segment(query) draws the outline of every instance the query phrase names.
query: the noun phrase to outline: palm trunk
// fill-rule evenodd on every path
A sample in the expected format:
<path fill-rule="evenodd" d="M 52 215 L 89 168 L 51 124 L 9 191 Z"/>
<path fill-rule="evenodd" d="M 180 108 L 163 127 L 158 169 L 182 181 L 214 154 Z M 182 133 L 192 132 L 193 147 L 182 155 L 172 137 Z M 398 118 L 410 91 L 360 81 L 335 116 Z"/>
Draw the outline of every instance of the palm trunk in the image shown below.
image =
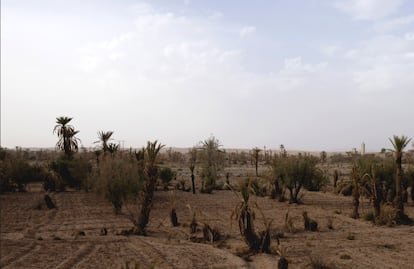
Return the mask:
<path fill-rule="evenodd" d="M 177 211 L 173 208 L 171 211 L 170 216 L 172 225 L 175 227 L 178 226 L 178 218 L 176 212 Z"/>
<path fill-rule="evenodd" d="M 274 199 L 281 196 L 282 191 L 281 191 L 278 180 L 276 178 L 274 181 L 274 187 L 271 194 L 271 198 Z"/>
<path fill-rule="evenodd" d="M 359 214 L 358 210 L 359 206 L 359 196 L 360 198 L 359 190 L 357 186 L 354 186 L 352 193 L 353 199 L 353 209 L 352 218 L 356 219 L 359 218 Z"/>
<path fill-rule="evenodd" d="M 258 159 L 256 159 L 255 162 L 255 167 L 256 177 L 260 176 L 258 174 Z"/>
<path fill-rule="evenodd" d="M 195 177 L 193 173 L 191 174 L 192 186 L 192 191 L 194 195 L 195 193 Z"/>
<path fill-rule="evenodd" d="M 401 180 L 402 176 L 402 153 L 400 152 L 396 152 L 396 179 L 396 195 L 395 200 L 394 200 L 397 211 L 397 220 L 401 220 L 404 216 L 404 208 L 402 196 Z"/>
<path fill-rule="evenodd" d="M 144 189 L 141 195 L 141 208 L 140 212 L 136 226 L 136 230 L 135 233 L 141 235 L 145 235 L 145 228 L 149 221 L 150 213 L 152 205 L 156 181 L 157 167 L 149 165 L 146 170 L 147 177 L 146 182 L 144 186 Z"/>
<path fill-rule="evenodd" d="M 379 218 L 380 214 L 381 202 L 382 204 L 383 198 L 383 194 L 378 183 L 374 183 L 374 197 L 373 201 L 374 211 L 374 217 L 375 219 Z"/>

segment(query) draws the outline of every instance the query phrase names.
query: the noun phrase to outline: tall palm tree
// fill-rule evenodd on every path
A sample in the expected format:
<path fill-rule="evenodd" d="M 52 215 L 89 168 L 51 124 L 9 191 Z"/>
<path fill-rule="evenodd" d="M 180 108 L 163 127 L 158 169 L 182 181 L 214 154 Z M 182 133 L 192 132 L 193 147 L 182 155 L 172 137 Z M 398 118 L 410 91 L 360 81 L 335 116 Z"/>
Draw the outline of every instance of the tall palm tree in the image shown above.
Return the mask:
<path fill-rule="evenodd" d="M 411 137 L 410 139 L 406 136 L 403 135 L 400 137 L 394 134 L 393 139 L 389 138 L 390 142 L 392 143 L 393 147 L 392 151 L 394 152 L 396 167 L 396 193 L 395 202 L 397 210 L 397 220 L 401 220 L 405 218 L 403 201 L 402 196 L 402 190 L 401 186 L 402 176 L 402 157 L 404 148 L 406 147 L 411 140 Z"/>
<path fill-rule="evenodd" d="M 54 128 L 53 133 L 57 133 L 59 139 L 56 145 L 56 147 L 65 152 L 66 156 L 70 157 L 72 154 L 78 150 L 78 144 L 81 140 L 75 136 L 80 131 L 76 131 L 72 125 L 69 125 L 69 122 L 74 118 L 67 117 L 61 116 L 63 117 L 57 117 L 56 120 L 56 124 Z"/>
<path fill-rule="evenodd" d="M 160 151 L 164 146 L 156 140 L 153 142 L 148 141 L 147 146 L 144 151 L 145 155 L 144 157 L 145 165 L 145 181 L 144 188 L 141 194 L 141 209 L 136 223 L 134 223 L 136 227 L 135 234 L 145 234 L 145 228 L 149 221 L 150 212 L 152 205 L 155 186 L 157 180 L 158 174 L 158 164 L 157 166 L 158 155 Z"/>
<path fill-rule="evenodd" d="M 99 131 L 98 134 L 99 141 L 94 142 L 97 143 L 102 143 L 102 149 L 104 153 L 108 151 L 108 143 L 111 138 L 112 134 L 113 136 L 113 131 L 109 131 L 105 132 L 103 131 Z"/>

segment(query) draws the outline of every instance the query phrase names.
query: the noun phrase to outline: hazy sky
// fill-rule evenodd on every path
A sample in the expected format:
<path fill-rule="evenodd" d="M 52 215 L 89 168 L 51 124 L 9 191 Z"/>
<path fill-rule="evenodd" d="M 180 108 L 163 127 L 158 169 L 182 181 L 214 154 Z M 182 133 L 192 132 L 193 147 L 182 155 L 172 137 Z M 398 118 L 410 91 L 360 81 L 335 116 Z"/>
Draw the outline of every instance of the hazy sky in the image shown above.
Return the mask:
<path fill-rule="evenodd" d="M 414 0 L 294 0 L 284 1 L 212 0 L 92 1 L 56 0 L 52 1 L 36 1 L 2 0 L 1 5 L 1 146 L 6 147 L 53 147 L 58 139 L 52 132 L 57 116 L 70 116 L 84 146 L 93 146 L 99 130 L 113 130 L 115 141 L 123 140 L 125 147 L 140 147 L 148 141 L 157 139 L 168 146 L 190 147 L 214 134 L 226 148 L 278 147 L 283 143 L 287 149 L 320 150 L 348 150 L 365 142 L 368 150 L 377 151 L 391 146 L 388 140 L 393 134 L 414 136 Z"/>

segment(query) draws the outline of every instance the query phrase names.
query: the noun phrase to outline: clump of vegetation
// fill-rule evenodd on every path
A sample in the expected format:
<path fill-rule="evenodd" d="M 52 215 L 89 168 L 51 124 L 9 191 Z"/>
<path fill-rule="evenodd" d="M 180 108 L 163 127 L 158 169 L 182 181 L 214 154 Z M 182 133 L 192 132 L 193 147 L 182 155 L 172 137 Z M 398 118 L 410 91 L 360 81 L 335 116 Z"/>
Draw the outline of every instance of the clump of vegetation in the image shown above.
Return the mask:
<path fill-rule="evenodd" d="M 267 189 L 266 185 L 262 184 L 259 179 L 259 178 L 255 177 L 257 178 L 249 179 L 248 179 L 250 187 L 251 187 L 252 193 L 256 195 L 257 196 L 259 196 L 263 197 L 263 196 L 267 195 Z"/>
<path fill-rule="evenodd" d="M 159 173 L 159 177 L 161 180 L 162 181 L 164 190 L 168 190 L 168 186 L 171 180 L 175 177 L 175 173 L 171 168 L 167 167 L 164 167 L 160 169 Z"/>
<path fill-rule="evenodd" d="M 305 210 L 302 214 L 304 221 L 304 226 L 305 230 L 312 231 L 317 231 L 318 227 L 318 223 L 314 220 L 309 217 L 306 211 Z"/>
<path fill-rule="evenodd" d="M 351 233 L 349 233 L 346 237 L 346 239 L 351 240 L 355 240 L 355 235 Z"/>
<path fill-rule="evenodd" d="M 210 242 L 212 243 L 220 240 L 222 236 L 220 232 L 217 227 L 212 228 L 209 224 L 205 223 L 203 227 L 203 238 L 206 242 Z"/>
<path fill-rule="evenodd" d="M 271 239 L 270 230 L 271 222 L 267 222 L 265 216 L 263 215 L 265 230 L 260 232 L 261 233 L 256 233 L 254 226 L 255 213 L 249 202 L 251 187 L 248 180 L 247 182 L 242 183 L 240 189 L 240 195 L 238 195 L 241 201 L 239 203 L 236 207 L 232 214 L 231 219 L 235 219 L 238 223 L 240 232 L 249 248 L 250 251 L 254 253 L 258 253 L 262 252 L 266 253 L 270 253 L 270 247 Z M 254 207 L 258 208 L 257 203 Z"/>
<path fill-rule="evenodd" d="M 365 213 L 363 217 L 364 219 L 364 220 L 372 222 L 375 222 L 375 217 L 373 212 L 371 211 L 366 213 Z"/>
<path fill-rule="evenodd" d="M 311 257 L 310 260 L 309 267 L 312 269 L 332 269 L 336 268 L 326 263 L 320 256 L 315 256 L 317 257 Z"/>
<path fill-rule="evenodd" d="M 139 269 L 141 267 L 139 262 L 133 261 L 126 261 L 125 264 L 125 268 L 124 266 L 120 267 L 123 269 Z M 154 266 L 151 266 L 151 268 L 154 268 Z"/>
<path fill-rule="evenodd" d="M 383 204 L 381 206 L 381 209 L 379 217 L 375 219 L 375 223 L 381 225 L 393 226 L 393 225 L 397 224 L 397 209 L 391 205 Z"/>
<path fill-rule="evenodd" d="M 53 171 L 50 171 L 46 177 L 44 178 L 43 187 L 45 191 L 55 192 L 56 191 L 63 191 L 66 189 L 66 185 L 67 185 L 63 180 L 60 175 Z"/>
<path fill-rule="evenodd" d="M 83 184 L 88 178 L 92 170 L 92 166 L 89 162 L 89 160 L 82 156 L 79 156 L 68 158 L 64 156 L 50 162 L 49 166 L 51 171 L 52 171 L 56 174 L 50 176 L 46 178 L 44 186 L 46 191 L 47 190 L 53 191 L 58 190 L 63 190 L 68 187 L 79 189 L 83 186 Z"/>
<path fill-rule="evenodd" d="M 409 178 L 406 174 L 402 174 L 401 161 L 403 149 L 409 140 L 405 137 L 400 137 L 394 136 L 394 140 L 390 139 L 394 147 L 394 155 L 396 156 L 394 161 L 389 158 L 382 159 L 366 156 L 355 158 L 351 174 L 348 180 L 344 180 L 338 186 L 342 193 L 351 192 L 353 199 L 353 211 L 351 216 L 354 218 L 359 218 L 359 214 L 358 210 L 360 196 L 364 195 L 372 201 L 373 209 L 373 219 L 375 224 L 404 223 L 408 224 L 412 222 L 410 218 L 403 212 L 403 204 L 406 200 L 408 196 L 407 190 L 409 183 Z M 393 204 L 396 213 L 393 221 L 388 220 L 391 214 L 382 214 L 382 209 L 384 204 Z"/>
<path fill-rule="evenodd" d="M 342 254 L 340 257 L 340 259 L 347 260 L 352 259 L 350 255 L 346 254 Z"/>
<path fill-rule="evenodd" d="M 284 247 L 280 245 L 278 247 L 277 253 L 280 257 L 278 263 L 278 269 L 288 269 L 288 261 L 286 257 L 287 253 L 287 248 Z"/>
<path fill-rule="evenodd" d="M 107 229 L 104 227 L 100 230 L 100 236 L 106 236 L 108 233 Z"/>
<path fill-rule="evenodd" d="M 9 151 L 3 150 L 2 158 L 0 160 L 0 192 L 13 192 L 17 191 L 22 192 L 26 191 L 26 185 L 31 182 L 41 182 L 49 176 L 49 171 L 43 166 L 39 164 L 31 164 L 29 160 L 24 156 L 25 154 L 20 150 L 13 151 Z"/>
<path fill-rule="evenodd" d="M 113 157 L 102 155 L 100 160 L 100 164 L 92 175 L 96 180 L 94 188 L 108 200 L 113 206 L 116 214 L 120 213 L 124 203 L 127 199 L 136 197 L 143 186 L 144 179 L 143 170 L 131 156 L 124 156 L 120 155 L 116 157 Z"/>
<path fill-rule="evenodd" d="M 189 208 L 190 214 L 192 217 L 192 219 L 190 225 L 190 233 L 193 234 L 197 232 L 197 226 L 198 226 L 196 218 L 196 212 L 188 203 L 187 206 Z"/>
<path fill-rule="evenodd" d="M 202 185 L 201 192 L 206 193 L 211 193 L 213 189 L 217 188 L 217 181 L 219 177 L 219 171 L 222 169 L 224 161 L 224 152 L 220 149 L 222 146 L 219 141 L 219 140 L 212 136 L 206 140 L 201 142 L 199 155 L 202 167 L 201 168 Z"/>
<path fill-rule="evenodd" d="M 281 185 L 289 191 L 289 201 L 292 203 L 296 203 L 300 202 L 299 195 L 303 187 L 312 191 L 316 191 L 326 184 L 327 180 L 322 171 L 317 167 L 318 159 L 315 157 L 307 155 L 299 155 L 297 156 L 292 156 L 278 157 L 273 161 L 272 166 L 273 177 L 277 180 L 277 186 Z"/>
<path fill-rule="evenodd" d="M 334 228 L 333 223 L 333 217 L 329 216 L 327 218 L 327 228 L 331 230 L 335 229 Z"/>

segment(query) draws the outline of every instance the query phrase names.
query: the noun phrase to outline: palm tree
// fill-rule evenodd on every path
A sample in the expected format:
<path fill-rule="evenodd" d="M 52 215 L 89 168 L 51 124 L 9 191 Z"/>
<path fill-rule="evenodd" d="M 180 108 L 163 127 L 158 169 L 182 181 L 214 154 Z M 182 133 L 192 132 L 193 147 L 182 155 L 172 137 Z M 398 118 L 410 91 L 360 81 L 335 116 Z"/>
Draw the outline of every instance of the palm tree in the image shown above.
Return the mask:
<path fill-rule="evenodd" d="M 80 132 L 76 131 L 72 125 L 69 125 L 69 123 L 73 118 L 66 117 L 62 116 L 63 117 L 57 117 L 56 120 L 56 124 L 54 128 L 53 133 L 57 133 L 59 139 L 56 145 L 57 148 L 64 151 L 66 155 L 66 156 L 70 157 L 72 154 L 78 150 L 78 142 L 80 142 L 80 139 L 74 136 Z"/>
<path fill-rule="evenodd" d="M 157 180 L 158 174 L 158 167 L 157 165 L 158 155 L 160 151 L 164 146 L 156 140 L 153 142 L 148 141 L 147 146 L 145 149 L 145 154 L 144 158 L 145 162 L 145 181 L 144 188 L 141 194 L 141 208 L 140 213 L 137 220 L 135 224 L 136 228 L 135 233 L 141 235 L 145 234 L 145 228 L 149 221 L 150 212 L 152 205 L 155 186 Z"/>
<path fill-rule="evenodd" d="M 396 192 L 395 203 L 397 210 L 397 220 L 402 221 L 400 220 L 406 219 L 406 215 L 404 213 L 404 208 L 402 196 L 401 182 L 402 180 L 402 157 L 404 148 L 406 147 L 411 140 L 411 137 L 409 140 L 407 136 L 402 135 L 401 137 L 394 135 L 392 140 L 390 137 L 389 139 L 392 144 L 394 149 L 390 150 L 394 152 L 396 167 Z"/>
<path fill-rule="evenodd" d="M 102 149 L 104 153 L 108 151 L 108 142 L 111 138 L 112 134 L 113 136 L 113 131 L 109 131 L 105 132 L 103 131 L 99 131 L 98 133 L 99 141 L 94 142 L 97 143 L 102 143 Z"/>
<path fill-rule="evenodd" d="M 114 156 L 114 155 L 119 149 L 120 144 L 119 146 L 119 144 L 109 143 L 108 147 L 107 148 L 108 152 L 112 155 L 110 156 Z"/>

